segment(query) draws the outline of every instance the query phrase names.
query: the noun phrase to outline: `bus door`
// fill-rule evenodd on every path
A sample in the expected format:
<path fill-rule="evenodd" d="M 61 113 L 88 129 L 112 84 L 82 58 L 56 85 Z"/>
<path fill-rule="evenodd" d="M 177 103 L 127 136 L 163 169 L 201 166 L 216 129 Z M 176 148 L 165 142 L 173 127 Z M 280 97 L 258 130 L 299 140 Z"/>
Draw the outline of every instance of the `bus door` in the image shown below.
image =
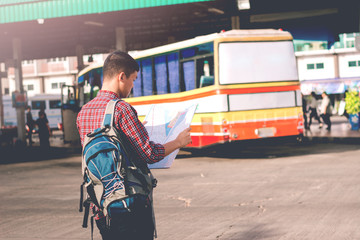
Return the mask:
<path fill-rule="evenodd" d="M 61 90 L 61 104 L 62 126 L 64 142 L 79 142 L 80 138 L 76 125 L 76 119 L 80 109 L 78 101 L 76 97 L 76 87 L 71 85 L 62 85 Z"/>

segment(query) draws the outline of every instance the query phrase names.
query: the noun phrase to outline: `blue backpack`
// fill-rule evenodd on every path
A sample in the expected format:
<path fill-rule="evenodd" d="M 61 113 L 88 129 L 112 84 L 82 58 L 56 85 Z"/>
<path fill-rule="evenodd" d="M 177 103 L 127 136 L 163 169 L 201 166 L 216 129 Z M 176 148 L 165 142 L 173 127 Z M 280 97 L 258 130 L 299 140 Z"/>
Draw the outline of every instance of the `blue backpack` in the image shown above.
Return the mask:
<path fill-rule="evenodd" d="M 113 121 L 114 109 L 118 100 L 111 100 L 107 105 L 101 128 L 96 129 L 85 137 L 82 154 L 82 172 L 84 181 L 81 186 L 80 203 L 79 211 L 82 212 L 84 206 L 85 208 L 83 223 L 83 227 L 86 228 L 89 214 L 90 203 L 96 205 L 99 211 L 94 214 L 101 214 L 106 217 L 106 221 L 107 227 L 110 227 L 110 222 L 111 218 L 114 214 L 131 211 L 130 205 L 134 203 L 135 198 L 150 199 L 151 202 L 152 189 L 156 186 L 156 179 L 154 179 L 146 163 L 138 161 L 134 161 L 128 153 L 124 143 L 121 138 L 121 134 L 113 126 Z M 86 189 L 86 198 L 84 201 L 84 189 Z M 91 225 L 93 229 L 93 215 L 91 218 Z"/>

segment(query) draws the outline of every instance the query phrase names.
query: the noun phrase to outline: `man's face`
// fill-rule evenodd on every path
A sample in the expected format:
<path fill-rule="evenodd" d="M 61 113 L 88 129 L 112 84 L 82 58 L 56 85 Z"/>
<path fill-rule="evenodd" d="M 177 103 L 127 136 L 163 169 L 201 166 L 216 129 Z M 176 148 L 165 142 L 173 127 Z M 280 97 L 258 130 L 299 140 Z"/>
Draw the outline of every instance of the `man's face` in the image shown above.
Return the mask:
<path fill-rule="evenodd" d="M 120 97 L 124 98 L 128 97 L 134 85 L 134 81 L 136 80 L 138 72 L 136 71 L 135 70 L 128 78 L 124 73 L 123 78 L 123 88 L 120 94 Z"/>

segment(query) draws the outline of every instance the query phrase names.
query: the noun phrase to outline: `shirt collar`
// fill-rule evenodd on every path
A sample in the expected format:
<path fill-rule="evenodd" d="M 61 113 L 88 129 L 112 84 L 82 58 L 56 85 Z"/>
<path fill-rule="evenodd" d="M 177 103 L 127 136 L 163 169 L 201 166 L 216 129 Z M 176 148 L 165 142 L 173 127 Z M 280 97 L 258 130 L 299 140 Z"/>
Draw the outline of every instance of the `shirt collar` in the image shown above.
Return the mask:
<path fill-rule="evenodd" d="M 107 90 L 100 90 L 97 95 L 98 96 L 105 96 L 109 97 L 113 99 L 119 99 L 119 96 L 115 93 L 111 91 Z"/>

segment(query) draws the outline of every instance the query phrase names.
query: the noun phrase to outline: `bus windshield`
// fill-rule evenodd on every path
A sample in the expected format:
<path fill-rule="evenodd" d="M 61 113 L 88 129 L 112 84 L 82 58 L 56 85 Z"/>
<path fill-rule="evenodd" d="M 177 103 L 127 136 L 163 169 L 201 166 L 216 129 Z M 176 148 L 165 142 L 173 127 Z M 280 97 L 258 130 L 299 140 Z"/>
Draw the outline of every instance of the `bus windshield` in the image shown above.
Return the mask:
<path fill-rule="evenodd" d="M 278 42 L 228 42 L 220 43 L 219 48 L 219 84 L 255 83 L 260 82 L 289 81 L 297 81 L 298 77 L 294 52 L 293 43 L 290 41 L 282 41 Z"/>

